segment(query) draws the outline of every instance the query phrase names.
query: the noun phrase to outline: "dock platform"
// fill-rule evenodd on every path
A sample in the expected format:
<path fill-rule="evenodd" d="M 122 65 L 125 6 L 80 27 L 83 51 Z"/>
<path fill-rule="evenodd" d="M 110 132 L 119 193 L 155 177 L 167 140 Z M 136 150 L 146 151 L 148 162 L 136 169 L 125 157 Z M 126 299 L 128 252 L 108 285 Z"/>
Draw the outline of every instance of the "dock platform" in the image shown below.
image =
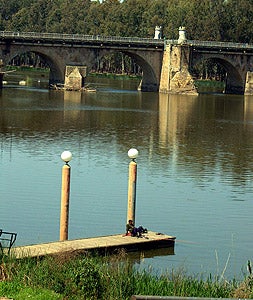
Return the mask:
<path fill-rule="evenodd" d="M 14 247 L 11 249 L 11 253 L 17 258 L 30 257 L 38 257 L 48 255 L 52 255 L 60 253 L 73 252 L 77 251 L 82 252 L 93 252 L 104 255 L 112 253 L 119 249 L 123 249 L 127 252 L 130 252 L 163 248 L 174 247 L 176 237 L 150 231 L 140 238 L 128 236 L 121 234 L 106 236 L 102 236 L 90 238 L 79 239 L 46 243 L 26 246 Z"/>

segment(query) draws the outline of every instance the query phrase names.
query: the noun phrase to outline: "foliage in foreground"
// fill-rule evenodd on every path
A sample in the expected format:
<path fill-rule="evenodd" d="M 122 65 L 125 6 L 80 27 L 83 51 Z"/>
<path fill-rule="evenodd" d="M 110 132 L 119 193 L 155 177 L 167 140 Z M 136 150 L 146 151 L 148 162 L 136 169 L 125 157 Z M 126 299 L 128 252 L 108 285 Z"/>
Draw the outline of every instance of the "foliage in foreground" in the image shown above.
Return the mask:
<path fill-rule="evenodd" d="M 204 279 L 186 275 L 183 271 L 171 272 L 167 274 L 157 276 L 147 271 L 138 272 L 127 259 L 125 254 L 117 255 L 103 258 L 80 254 L 63 254 L 52 257 L 48 257 L 41 259 L 26 258 L 21 260 L 9 257 L 2 257 L 0 263 L 0 296 L 10 297 L 17 300 L 28 299 L 51 300 L 60 299 L 129 299 L 133 295 L 148 295 L 194 297 L 231 298 L 253 298 L 253 293 L 252 285 L 253 283 L 253 278 L 246 278 L 244 282 L 226 281 L 211 277 Z"/>

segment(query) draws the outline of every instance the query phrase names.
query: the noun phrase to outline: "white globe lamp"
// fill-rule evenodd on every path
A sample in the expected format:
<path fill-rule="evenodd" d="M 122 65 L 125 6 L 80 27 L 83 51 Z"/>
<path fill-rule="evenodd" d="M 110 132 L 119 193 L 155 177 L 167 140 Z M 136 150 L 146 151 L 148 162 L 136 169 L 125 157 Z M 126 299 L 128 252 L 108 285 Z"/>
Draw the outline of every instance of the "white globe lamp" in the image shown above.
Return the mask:
<path fill-rule="evenodd" d="M 63 151 L 61 155 L 61 158 L 67 165 L 70 160 L 71 162 L 72 157 L 72 153 L 69 151 Z"/>
<path fill-rule="evenodd" d="M 128 154 L 129 158 L 133 160 L 135 160 L 138 156 L 139 153 L 137 149 L 133 148 L 131 148 L 130 150 L 129 148 Z"/>

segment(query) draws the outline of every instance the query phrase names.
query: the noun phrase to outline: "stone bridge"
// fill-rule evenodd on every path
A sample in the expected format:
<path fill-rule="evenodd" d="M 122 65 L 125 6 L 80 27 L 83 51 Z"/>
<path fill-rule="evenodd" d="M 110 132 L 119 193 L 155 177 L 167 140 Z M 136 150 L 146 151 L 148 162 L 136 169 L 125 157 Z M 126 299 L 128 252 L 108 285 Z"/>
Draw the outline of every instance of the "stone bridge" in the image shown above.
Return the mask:
<path fill-rule="evenodd" d="M 185 33 L 184 28 L 179 28 L 179 40 L 164 40 L 157 38 L 152 39 L 142 38 L 107 37 L 90 35 L 41 33 L 25 32 L 21 33 L 4 31 L 0 33 L 0 55 L 3 65 L 7 65 L 14 57 L 27 52 L 34 52 L 43 58 L 48 64 L 50 68 L 49 84 L 60 83 L 64 83 L 65 73 L 66 66 L 72 65 L 79 66 L 86 66 L 88 71 L 94 69 L 97 63 L 101 58 L 110 53 L 121 52 L 133 58 L 138 65 L 142 68 L 143 74 L 139 89 L 143 91 L 159 91 L 165 93 L 197 93 L 194 83 L 194 75 L 192 71 L 195 65 L 199 63 L 210 59 L 215 62 L 223 66 L 226 71 L 226 84 L 225 93 L 242 94 L 253 94 L 253 45 L 245 44 L 221 42 L 190 41 L 185 38 Z"/>
<path fill-rule="evenodd" d="M 65 69 L 67 65 L 83 66 L 87 66 L 87 71 L 94 69 L 96 64 L 101 58 L 110 53 L 121 52 L 129 56 L 134 58 L 135 62 L 142 68 L 143 76 L 140 88 L 143 91 L 158 91 L 159 87 L 164 45 L 163 40 L 151 39 L 129 38 L 95 36 L 63 34 L 35 33 L 0 32 L 0 58 L 6 66 L 14 57 L 27 52 L 34 52 L 44 59 L 48 64 L 50 68 L 50 84 L 59 83 L 63 83 L 65 76 Z"/>

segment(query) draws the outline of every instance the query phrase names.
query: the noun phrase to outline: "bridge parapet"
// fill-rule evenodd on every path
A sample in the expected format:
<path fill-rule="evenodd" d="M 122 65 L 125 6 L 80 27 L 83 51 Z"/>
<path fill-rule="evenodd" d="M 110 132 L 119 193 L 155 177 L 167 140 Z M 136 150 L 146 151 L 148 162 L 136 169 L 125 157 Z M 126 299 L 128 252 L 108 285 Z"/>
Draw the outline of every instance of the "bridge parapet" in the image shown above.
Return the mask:
<path fill-rule="evenodd" d="M 130 37 L 108 36 L 94 35 L 72 34 L 48 33 L 26 32 L 0 31 L 0 39 L 5 40 L 10 39 L 18 41 L 27 40 L 35 40 L 59 42 L 76 42 L 74 43 L 83 42 L 104 42 L 127 43 L 131 43 L 143 45 L 147 44 L 148 45 L 164 46 L 164 42 L 163 40 L 148 38 Z"/>
<path fill-rule="evenodd" d="M 206 41 L 192 40 L 188 40 L 184 42 L 184 45 L 196 47 L 203 47 L 210 49 L 214 48 L 217 49 L 217 48 L 230 50 L 234 50 L 236 49 L 240 51 L 247 50 L 253 50 L 253 44 L 243 43 L 226 42 Z M 166 40 L 166 45 L 178 45 L 178 41 L 176 40 Z"/>

